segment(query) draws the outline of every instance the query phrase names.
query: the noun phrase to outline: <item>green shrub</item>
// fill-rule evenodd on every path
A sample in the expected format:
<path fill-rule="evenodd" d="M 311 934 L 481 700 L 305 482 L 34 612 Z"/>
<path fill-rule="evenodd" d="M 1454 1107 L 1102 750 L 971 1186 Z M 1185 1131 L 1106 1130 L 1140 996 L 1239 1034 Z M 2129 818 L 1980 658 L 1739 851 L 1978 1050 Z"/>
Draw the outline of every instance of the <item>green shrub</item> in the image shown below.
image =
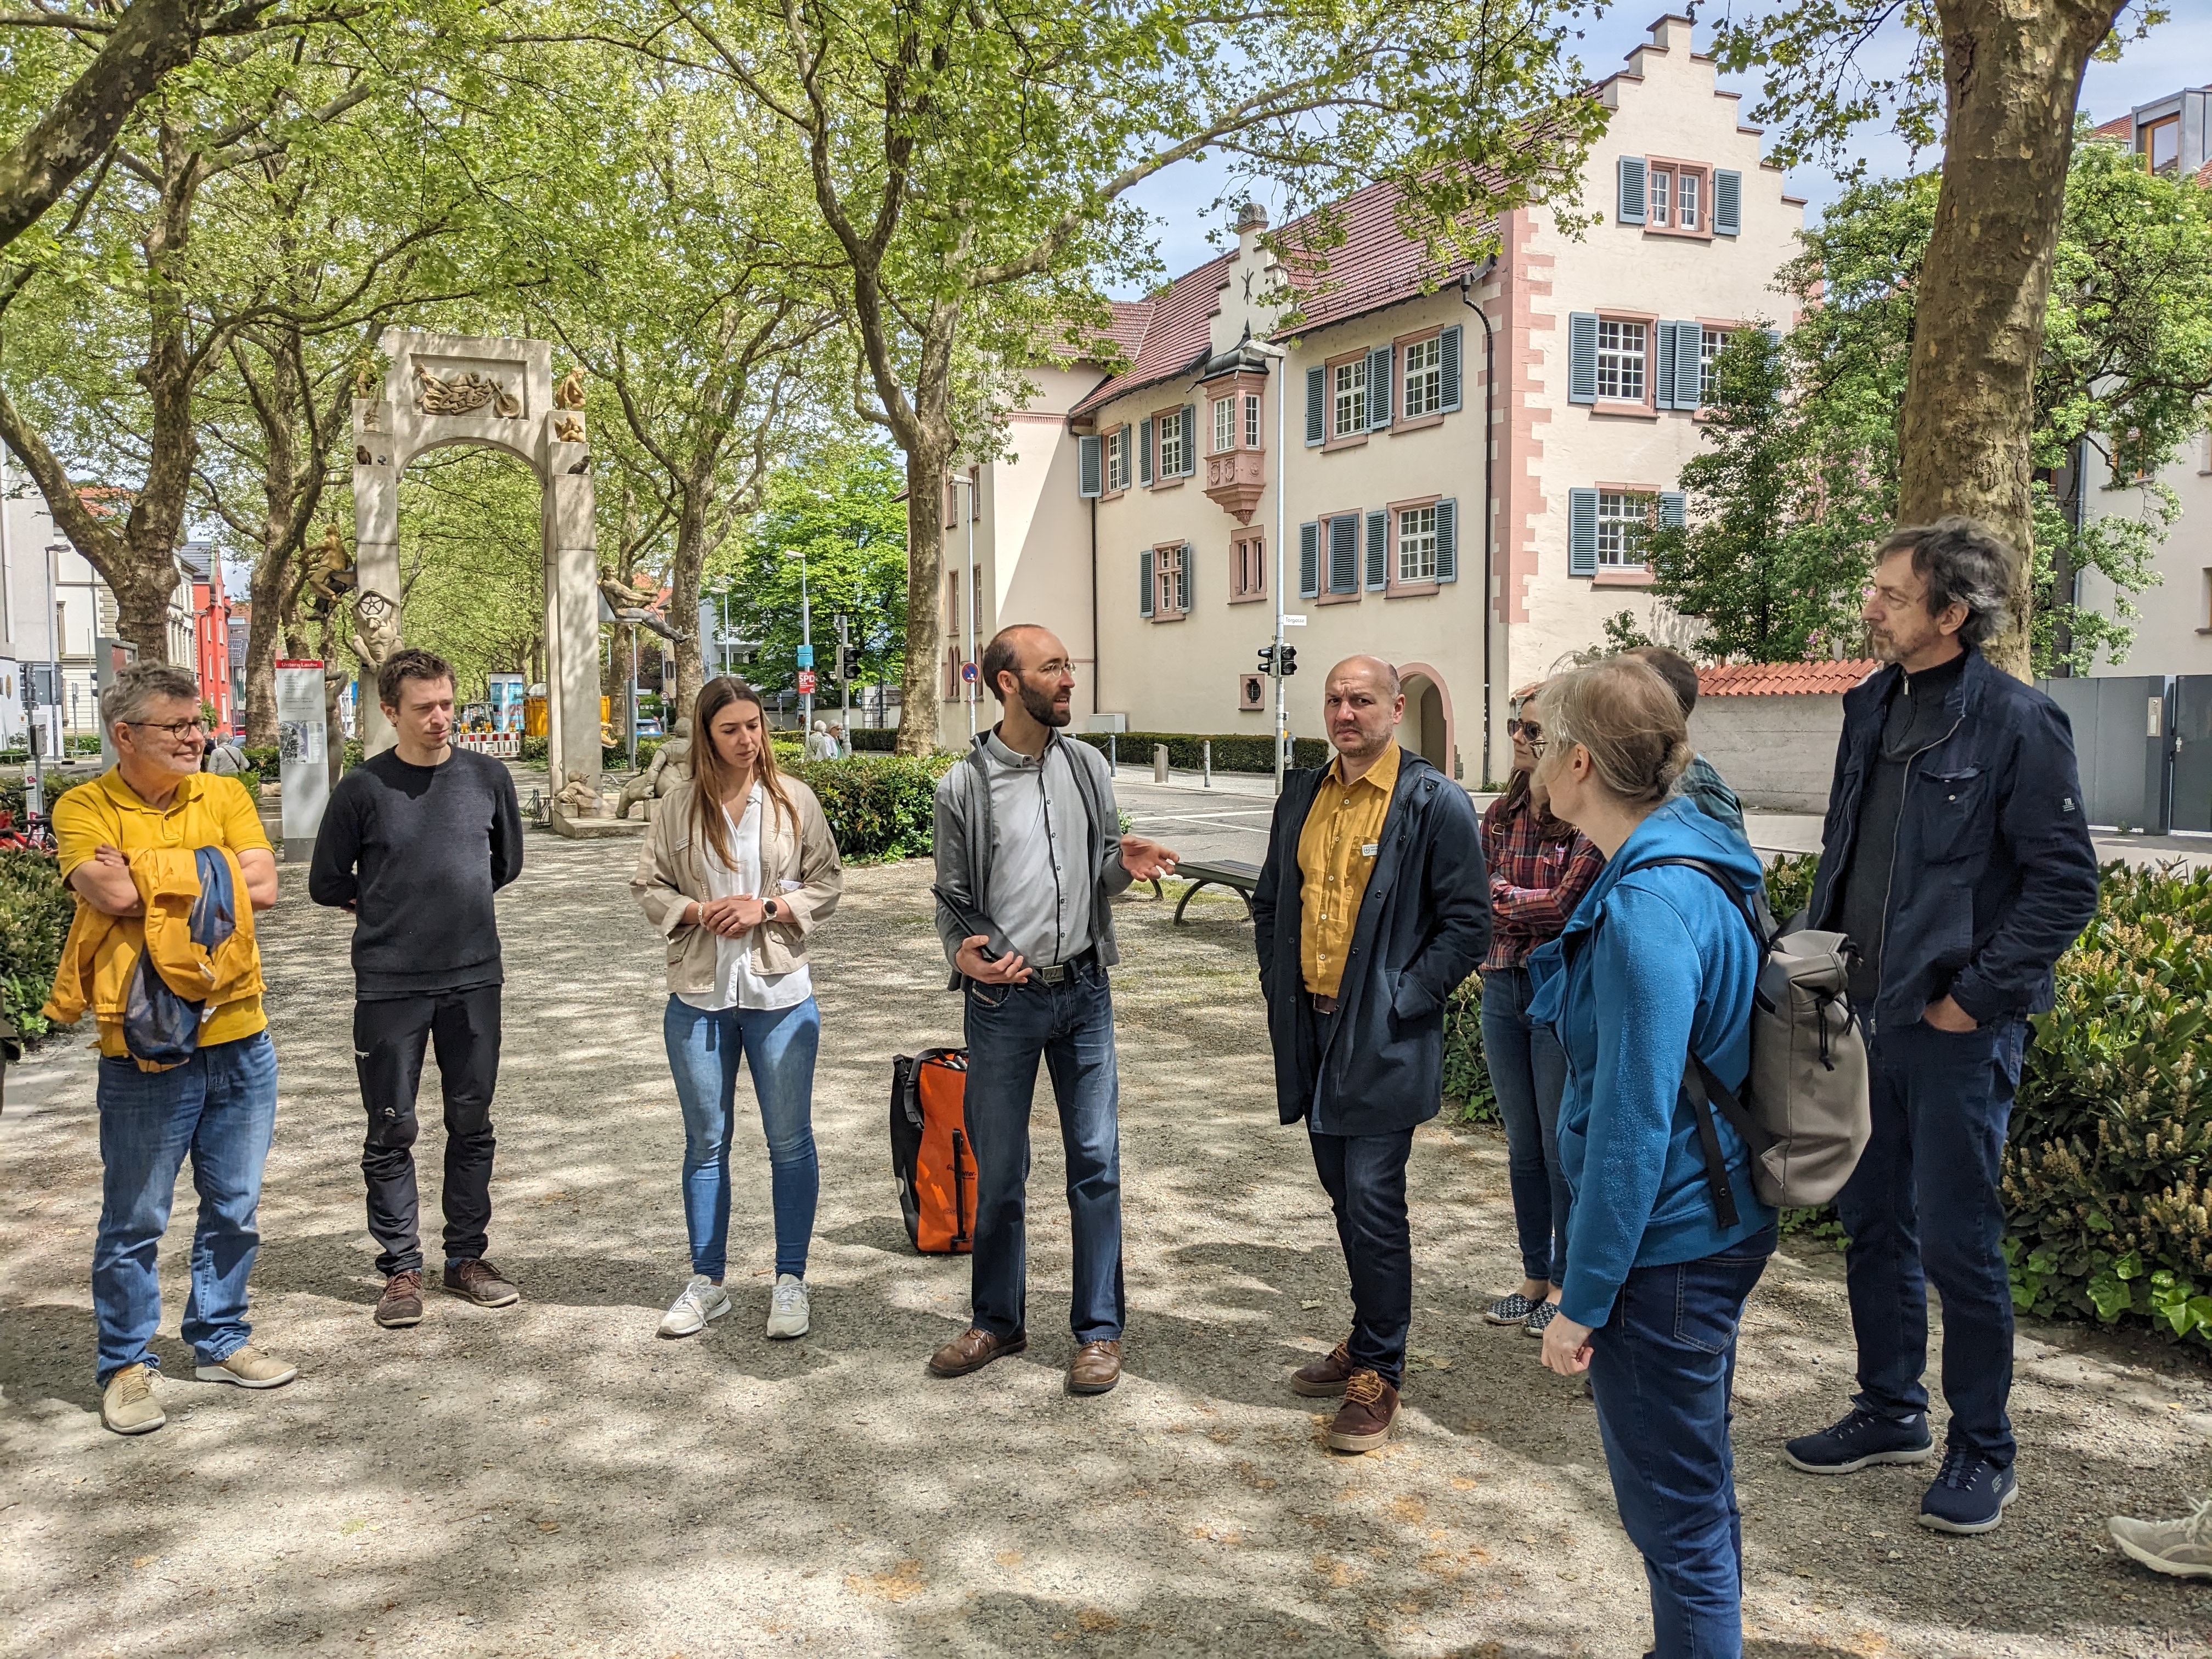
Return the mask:
<path fill-rule="evenodd" d="M 39 1012 L 49 994 L 76 907 L 74 896 L 61 881 L 56 860 L 44 854 L 21 849 L 0 849 L 0 1009 L 25 1037 L 44 1034 L 49 1026 Z"/>
<path fill-rule="evenodd" d="M 856 726 L 849 729 L 848 734 L 856 754 L 866 752 L 891 753 L 896 751 L 897 728 L 871 728 Z"/>
<path fill-rule="evenodd" d="M 1211 742 L 1212 769 L 1224 772 L 1269 773 L 1273 769 L 1273 738 L 1268 732 L 1204 734 L 1129 732 L 1112 734 L 1086 732 L 1068 733 L 1106 754 L 1110 734 L 1119 763 L 1150 766 L 1155 744 L 1167 745 L 1170 767 L 1195 771 L 1203 766 L 1204 744 Z M 1330 745 L 1322 738 L 1293 738 L 1294 766 L 1313 769 L 1326 765 L 1333 755 Z"/>
<path fill-rule="evenodd" d="M 609 769 L 628 769 L 628 744 L 618 740 L 616 744 L 603 746 L 602 759 L 603 768 Z M 653 756 L 669 738 L 656 737 L 640 737 L 637 743 L 637 768 L 641 770 L 649 766 Z"/>
<path fill-rule="evenodd" d="M 263 777 L 274 779 L 278 776 L 281 770 L 280 750 L 276 744 L 264 745 L 243 745 L 242 751 L 245 764 Z"/>
<path fill-rule="evenodd" d="M 544 766 L 550 765 L 549 739 L 545 735 L 524 736 L 520 744 L 520 759 L 525 764 Z"/>
<path fill-rule="evenodd" d="M 814 789 L 843 857 L 849 862 L 870 862 L 927 856 L 933 842 L 933 799 L 937 782 L 956 761 L 949 755 L 918 760 L 892 756 L 858 755 L 847 758 L 796 763 L 784 769 Z"/>

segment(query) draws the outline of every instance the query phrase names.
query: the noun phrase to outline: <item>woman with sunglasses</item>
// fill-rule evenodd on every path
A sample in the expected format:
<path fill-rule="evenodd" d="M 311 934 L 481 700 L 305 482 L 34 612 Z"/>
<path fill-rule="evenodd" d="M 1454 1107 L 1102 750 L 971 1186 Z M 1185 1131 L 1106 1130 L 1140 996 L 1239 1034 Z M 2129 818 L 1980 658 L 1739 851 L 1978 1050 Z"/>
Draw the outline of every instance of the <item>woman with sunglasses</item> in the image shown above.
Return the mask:
<path fill-rule="evenodd" d="M 1585 836 L 1554 816 L 1531 781 L 1543 743 L 1540 722 L 1526 713 L 1509 722 L 1515 767 L 1506 791 L 1484 813 L 1482 834 L 1493 906 L 1492 944 L 1482 967 L 1481 1024 L 1485 1057 L 1507 1136 L 1510 1182 L 1524 1278 L 1519 1287 L 1491 1303 L 1483 1317 L 1494 1325 L 1520 1325 L 1531 1338 L 1540 1338 L 1558 1309 L 1564 1274 L 1569 1200 L 1557 1144 L 1558 1119 L 1565 1078 L 1565 1057 L 1551 1030 L 1529 1021 L 1530 983 L 1525 963 L 1531 951 L 1559 934 L 1602 867 L 1602 856 Z"/>

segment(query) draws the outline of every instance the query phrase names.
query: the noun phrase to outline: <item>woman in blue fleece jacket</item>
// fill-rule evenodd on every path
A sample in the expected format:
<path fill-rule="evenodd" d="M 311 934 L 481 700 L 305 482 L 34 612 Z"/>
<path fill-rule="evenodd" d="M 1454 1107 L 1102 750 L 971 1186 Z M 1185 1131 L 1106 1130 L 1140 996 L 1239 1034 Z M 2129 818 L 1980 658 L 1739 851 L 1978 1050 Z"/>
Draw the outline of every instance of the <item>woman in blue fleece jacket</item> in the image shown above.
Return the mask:
<path fill-rule="evenodd" d="M 1616 658 L 1554 680 L 1538 701 L 1545 744 L 1537 775 L 1557 815 L 1589 836 L 1607 861 L 1561 936 L 1531 956 L 1531 1019 L 1552 1024 L 1569 1061 L 1558 1138 L 1572 1200 L 1561 1310 L 1544 1334 L 1544 1363 L 1565 1376 L 1588 1370 L 1623 1525 L 1644 1558 L 1656 1630 L 1651 1659 L 1734 1659 L 1741 1654 L 1741 1537 L 1728 1428 L 1736 1335 L 1742 1307 L 1777 1243 L 1775 1210 L 1759 1200 L 1750 1181 L 1747 1149 L 1723 1119 L 1714 1118 L 1737 1220 L 1723 1225 L 1703 1154 L 1697 1111 L 1681 1085 L 1692 1048 L 1722 1082 L 1738 1089 L 1748 1072 L 1750 1006 L 1761 954 L 1744 912 L 1718 881 L 1694 867 L 1650 867 L 1653 860 L 1686 856 L 1714 866 L 1747 903 L 1761 880 L 1760 865 L 1743 841 L 1670 792 L 1691 754 L 1680 705 L 1661 677 L 1640 661 Z"/>

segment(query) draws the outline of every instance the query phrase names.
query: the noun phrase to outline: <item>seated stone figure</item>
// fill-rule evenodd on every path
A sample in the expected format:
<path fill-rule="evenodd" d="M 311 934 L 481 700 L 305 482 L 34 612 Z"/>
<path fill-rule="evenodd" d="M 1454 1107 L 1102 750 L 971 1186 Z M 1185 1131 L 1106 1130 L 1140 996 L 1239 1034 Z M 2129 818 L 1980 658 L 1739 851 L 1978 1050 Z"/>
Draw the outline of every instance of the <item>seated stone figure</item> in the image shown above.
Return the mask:
<path fill-rule="evenodd" d="M 647 769 L 623 786 L 620 799 L 620 817 L 632 817 L 634 806 L 641 802 L 666 797 L 677 786 L 689 781 L 692 771 L 688 759 L 691 743 L 686 738 L 672 738 L 656 751 Z M 635 816 L 646 816 L 641 809 Z"/>

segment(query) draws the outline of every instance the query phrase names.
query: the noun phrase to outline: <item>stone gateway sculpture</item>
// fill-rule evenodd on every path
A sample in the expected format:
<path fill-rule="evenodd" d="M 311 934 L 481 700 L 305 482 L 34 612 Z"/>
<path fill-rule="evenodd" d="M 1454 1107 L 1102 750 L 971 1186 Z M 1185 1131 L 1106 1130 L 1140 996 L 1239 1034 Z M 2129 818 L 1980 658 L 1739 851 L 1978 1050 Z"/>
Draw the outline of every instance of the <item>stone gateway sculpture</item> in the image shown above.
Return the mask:
<path fill-rule="evenodd" d="M 305 586 L 313 597 L 308 606 L 310 615 L 321 621 L 342 603 L 342 596 L 352 591 L 357 584 L 357 569 L 345 550 L 338 526 L 333 522 L 314 551 Z"/>
<path fill-rule="evenodd" d="M 457 415 L 468 413 L 489 404 L 499 417 L 521 418 L 521 402 L 493 377 L 472 372 L 442 377 L 418 362 L 414 368 L 418 384 L 418 407 L 423 414 Z"/>
<path fill-rule="evenodd" d="M 567 410 L 579 410 L 584 408 L 586 399 L 582 374 L 580 368 L 573 368 L 558 383 L 554 392 L 554 403 L 557 409 Z"/>
<path fill-rule="evenodd" d="M 678 785 L 690 781 L 691 767 L 689 757 L 691 745 L 689 738 L 673 738 L 663 744 L 654 755 L 647 769 L 624 785 L 620 796 L 619 816 L 626 818 L 633 816 L 632 808 L 639 803 L 666 798 Z"/>

